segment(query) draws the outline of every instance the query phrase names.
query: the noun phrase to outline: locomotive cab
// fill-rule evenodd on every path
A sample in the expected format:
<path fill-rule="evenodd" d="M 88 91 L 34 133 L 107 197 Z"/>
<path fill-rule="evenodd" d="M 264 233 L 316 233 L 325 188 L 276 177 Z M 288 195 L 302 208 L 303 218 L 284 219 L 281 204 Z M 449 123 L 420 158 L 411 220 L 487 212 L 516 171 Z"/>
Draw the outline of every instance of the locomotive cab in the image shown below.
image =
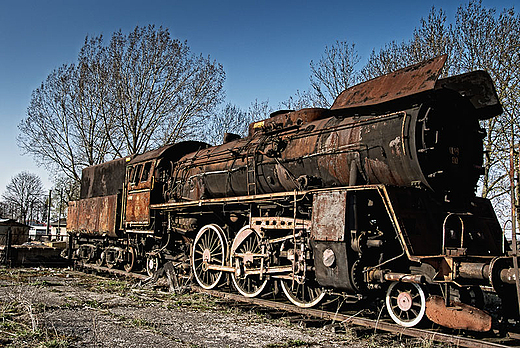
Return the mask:
<path fill-rule="evenodd" d="M 128 163 L 126 181 L 126 191 L 125 226 L 128 231 L 155 233 L 163 230 L 162 229 L 161 221 L 155 221 L 161 217 L 150 213 L 150 205 L 164 203 L 167 196 L 169 181 L 174 163 L 185 154 L 191 152 L 208 147 L 206 143 L 194 141 L 187 141 L 171 145 L 167 145 L 155 150 L 136 156 Z"/>
<path fill-rule="evenodd" d="M 154 172 L 156 164 L 156 159 L 145 159 L 139 162 L 139 155 L 134 160 L 130 162 L 127 171 L 127 178 L 126 189 L 127 201 L 125 215 L 125 223 L 128 230 L 139 226 L 148 228 L 151 224 L 151 220 L 149 206 L 152 203 L 159 203 L 154 199 L 156 195 L 154 182 L 155 180 Z"/>

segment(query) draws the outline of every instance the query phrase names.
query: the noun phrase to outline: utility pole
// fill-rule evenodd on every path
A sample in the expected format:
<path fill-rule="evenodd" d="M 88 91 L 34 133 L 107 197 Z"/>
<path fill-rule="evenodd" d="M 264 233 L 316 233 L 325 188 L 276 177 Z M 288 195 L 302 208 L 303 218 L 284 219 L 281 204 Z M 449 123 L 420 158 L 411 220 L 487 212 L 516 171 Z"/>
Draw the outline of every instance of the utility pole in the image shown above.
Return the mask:
<path fill-rule="evenodd" d="M 6 266 L 10 266 L 11 258 L 11 243 L 12 235 L 11 226 L 9 226 L 7 227 L 6 238 L 6 243 L 4 252 L 5 254 L 5 264 Z"/>
<path fill-rule="evenodd" d="M 511 125 L 511 133 L 510 156 L 510 186 L 511 204 L 512 238 L 512 251 L 513 267 L 515 276 L 515 280 L 517 299 L 517 304 L 520 313 L 520 283 L 518 261 L 518 250 L 516 233 L 517 225 L 517 201 L 515 179 L 515 168 L 514 133 L 514 127 L 512 122 Z"/>
<path fill-rule="evenodd" d="M 51 203 L 51 196 L 52 190 L 49 190 L 48 202 L 47 220 L 47 224 L 46 233 L 48 237 L 50 234 L 50 221 Z"/>
<path fill-rule="evenodd" d="M 63 197 L 62 199 L 63 189 L 60 189 L 60 195 L 59 208 L 58 225 L 58 229 L 56 235 L 57 240 L 61 240 L 61 225 L 62 209 L 62 205 Z"/>

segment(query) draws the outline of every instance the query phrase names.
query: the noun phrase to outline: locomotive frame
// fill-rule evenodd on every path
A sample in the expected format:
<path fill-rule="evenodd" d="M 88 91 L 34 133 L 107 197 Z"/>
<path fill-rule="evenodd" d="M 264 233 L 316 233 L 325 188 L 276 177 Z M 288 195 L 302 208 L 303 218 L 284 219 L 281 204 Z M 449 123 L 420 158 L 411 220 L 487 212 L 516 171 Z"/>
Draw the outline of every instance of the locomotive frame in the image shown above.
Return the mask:
<path fill-rule="evenodd" d="M 490 202 L 473 194 L 482 165 L 482 133 L 477 120 L 493 117 L 502 111 L 492 83 L 487 73 L 478 72 L 437 80 L 446 58 L 442 56 L 350 88 L 339 95 L 331 109 L 310 109 L 276 112 L 270 119 L 253 123 L 248 137 L 227 136 L 224 144 L 212 147 L 198 141 L 187 141 L 84 169 L 80 199 L 69 203 L 68 229 L 75 258 L 132 271 L 142 267 L 152 276 L 168 261 L 174 266 L 177 284 L 193 280 L 204 289 L 214 289 L 226 278 L 245 297 L 259 297 L 268 288 L 284 293 L 288 300 L 300 307 L 314 307 L 327 296 L 340 296 L 351 302 L 375 297 L 384 299 L 391 319 L 404 326 L 414 326 L 426 318 L 446 327 L 483 331 L 491 330 L 492 318 L 482 308 L 481 285 L 492 286 L 502 299 L 515 298 L 514 284 L 515 273 L 500 226 Z M 518 316 L 513 307 L 504 308 L 508 317 Z"/>

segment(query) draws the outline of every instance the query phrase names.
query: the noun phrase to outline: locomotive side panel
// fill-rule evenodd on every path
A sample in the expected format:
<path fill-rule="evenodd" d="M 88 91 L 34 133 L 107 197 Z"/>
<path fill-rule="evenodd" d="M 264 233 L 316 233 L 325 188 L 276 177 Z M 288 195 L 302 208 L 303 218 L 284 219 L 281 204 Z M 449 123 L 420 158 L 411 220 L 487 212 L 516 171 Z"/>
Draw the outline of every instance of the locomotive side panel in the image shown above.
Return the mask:
<path fill-rule="evenodd" d="M 127 225 L 148 225 L 150 222 L 150 191 L 146 191 L 144 192 L 129 192 L 127 196 L 126 217 L 126 221 Z"/>
<path fill-rule="evenodd" d="M 94 237 L 99 237 L 103 236 L 118 237 L 119 225 L 117 219 L 119 212 L 120 195 L 109 195 L 111 196 L 97 197 L 84 199 L 77 201 L 69 202 L 69 208 L 67 224 L 67 231 L 74 232 Z"/>
<path fill-rule="evenodd" d="M 123 183 L 125 182 L 126 164 L 129 161 L 130 157 L 125 157 L 83 169 L 82 174 L 80 194 L 80 199 L 113 195 L 117 194 L 123 187 Z"/>
<path fill-rule="evenodd" d="M 122 202 L 122 193 L 124 186 L 126 171 L 126 164 L 132 157 L 125 157 L 83 169 L 81 182 L 80 199 L 76 201 L 69 202 L 69 208 L 67 226 L 67 231 L 90 237 L 102 237 L 107 236 L 115 238 L 119 236 L 121 232 L 121 226 L 120 221 Z"/>

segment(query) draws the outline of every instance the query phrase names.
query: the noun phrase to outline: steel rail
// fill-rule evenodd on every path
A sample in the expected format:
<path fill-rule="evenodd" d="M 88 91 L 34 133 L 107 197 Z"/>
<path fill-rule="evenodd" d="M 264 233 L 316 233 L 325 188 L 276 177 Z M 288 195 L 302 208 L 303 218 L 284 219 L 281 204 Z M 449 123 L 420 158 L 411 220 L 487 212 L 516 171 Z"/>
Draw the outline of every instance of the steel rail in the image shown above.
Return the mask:
<path fill-rule="evenodd" d="M 203 293 L 215 297 L 259 306 L 308 316 L 324 320 L 329 320 L 342 324 L 353 325 L 371 328 L 376 332 L 378 330 L 392 333 L 398 335 L 402 335 L 432 341 L 452 344 L 457 347 L 480 348 L 508 348 L 512 346 L 461 336 L 457 336 L 439 332 L 414 328 L 407 328 L 396 324 L 383 321 L 358 317 L 346 314 L 332 312 L 316 309 L 299 307 L 292 304 L 261 299 L 259 298 L 248 298 L 238 294 L 213 290 L 207 290 L 193 284 L 190 288 L 199 293 Z M 131 277 L 145 281 L 151 281 L 153 277 L 95 265 L 82 263 L 77 265 L 80 267 L 113 274 L 121 276 Z"/>
<path fill-rule="evenodd" d="M 338 313 L 315 309 L 298 307 L 294 305 L 281 302 L 271 301 L 258 298 L 247 298 L 237 294 L 204 289 L 196 286 L 192 286 L 197 292 L 207 294 L 216 297 L 253 304 L 264 307 L 295 313 L 326 320 L 330 320 L 344 324 L 348 324 L 372 328 L 376 331 L 379 330 L 401 335 L 439 342 L 449 343 L 459 347 L 490 348 L 505 348 L 510 346 L 496 343 L 483 341 L 478 339 L 451 335 L 443 333 L 420 329 L 403 327 L 396 324 Z"/>

